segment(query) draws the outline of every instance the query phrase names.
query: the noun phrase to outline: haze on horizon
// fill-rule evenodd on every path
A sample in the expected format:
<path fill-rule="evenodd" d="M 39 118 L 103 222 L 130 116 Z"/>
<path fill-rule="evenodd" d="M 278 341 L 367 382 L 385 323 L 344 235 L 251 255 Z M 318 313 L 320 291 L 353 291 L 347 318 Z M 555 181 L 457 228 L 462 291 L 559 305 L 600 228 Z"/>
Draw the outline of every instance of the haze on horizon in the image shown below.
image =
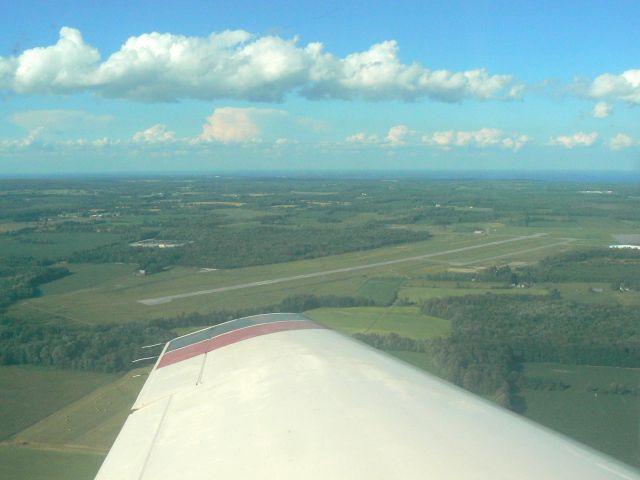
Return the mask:
<path fill-rule="evenodd" d="M 172 5 L 148 1 L 96 4 L 74 1 L 48 2 L 30 0 L 10 6 L 0 22 L 0 175 L 119 172 L 294 170 L 519 170 L 640 171 L 640 125 L 637 108 L 640 103 L 640 38 L 636 19 L 640 17 L 640 3 L 627 1 L 518 4 L 510 2 L 352 2 L 348 5 L 332 2 L 211 4 L 193 1 Z"/>

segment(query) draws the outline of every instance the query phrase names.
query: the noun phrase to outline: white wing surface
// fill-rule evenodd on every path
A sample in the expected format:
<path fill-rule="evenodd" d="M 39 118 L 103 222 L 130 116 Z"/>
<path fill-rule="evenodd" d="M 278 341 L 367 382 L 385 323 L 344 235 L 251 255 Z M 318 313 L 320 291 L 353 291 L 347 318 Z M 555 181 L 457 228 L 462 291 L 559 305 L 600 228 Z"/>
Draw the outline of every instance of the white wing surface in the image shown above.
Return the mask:
<path fill-rule="evenodd" d="M 450 384 L 296 314 L 270 314 L 239 319 L 169 341 L 138 397 L 131 413 L 96 478 L 100 480 L 307 479 L 337 480 L 410 479 L 524 479 L 539 480 L 640 479 L 637 471 L 489 403 Z"/>

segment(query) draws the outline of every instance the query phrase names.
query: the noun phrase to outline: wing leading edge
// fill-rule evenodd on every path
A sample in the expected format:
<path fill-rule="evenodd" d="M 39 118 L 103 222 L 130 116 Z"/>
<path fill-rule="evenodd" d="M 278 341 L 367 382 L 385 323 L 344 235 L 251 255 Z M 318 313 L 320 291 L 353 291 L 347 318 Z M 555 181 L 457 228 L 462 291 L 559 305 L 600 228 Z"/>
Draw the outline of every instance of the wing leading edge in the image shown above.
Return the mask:
<path fill-rule="evenodd" d="M 217 478 L 338 479 L 546 479 L 640 479 L 638 471 L 541 427 L 424 372 L 319 325 L 298 314 L 273 314 L 242 318 L 169 341 L 139 395 L 131 413 L 95 479 L 100 480 L 167 479 L 196 480 Z"/>

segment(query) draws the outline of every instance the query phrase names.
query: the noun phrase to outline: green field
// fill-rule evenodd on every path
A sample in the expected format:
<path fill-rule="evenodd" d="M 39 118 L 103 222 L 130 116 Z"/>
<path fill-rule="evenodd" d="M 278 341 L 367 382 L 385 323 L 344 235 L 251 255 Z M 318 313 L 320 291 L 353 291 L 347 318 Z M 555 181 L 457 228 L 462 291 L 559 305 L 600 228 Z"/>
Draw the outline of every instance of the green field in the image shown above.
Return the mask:
<path fill-rule="evenodd" d="M 424 370 L 438 376 L 439 369 L 429 354 L 421 352 L 393 351 L 388 351 L 386 352 L 420 369 Z"/>
<path fill-rule="evenodd" d="M 321 295 L 363 295 L 387 300 L 399 283 L 397 279 L 416 272 L 435 272 L 447 267 L 447 263 L 438 255 L 422 260 L 415 260 L 372 268 L 231 291 L 220 294 L 208 294 L 179 299 L 153 306 L 139 304 L 139 300 L 265 280 L 413 257 L 417 255 L 436 254 L 452 249 L 470 246 L 481 246 L 476 249 L 465 252 L 466 258 L 471 258 L 471 251 L 477 260 L 520 250 L 530 239 L 498 245 L 483 246 L 488 242 L 504 239 L 500 237 L 490 239 L 464 235 L 442 235 L 429 241 L 320 258 L 279 264 L 203 272 L 200 268 L 177 267 L 165 272 L 145 277 L 133 276 L 127 265 L 79 265 L 71 268 L 78 273 L 43 286 L 43 296 L 22 301 L 11 307 L 10 312 L 16 316 L 37 320 L 53 316 L 83 323 L 103 323 L 124 322 L 174 316 L 189 312 L 204 313 L 222 309 L 237 309 L 274 304 L 291 295 L 306 293 Z M 543 241 L 552 246 L 554 239 L 536 240 L 536 245 Z M 512 258 L 526 260 L 526 254 L 514 254 Z M 385 280 L 377 280 L 376 275 L 384 274 Z"/>
<path fill-rule="evenodd" d="M 27 366 L 6 366 L 0 368 L 0 440 L 7 438 L 50 415 L 69 403 L 79 399 L 97 388 L 112 382 L 118 376 L 91 372 L 86 372 Z"/>
<path fill-rule="evenodd" d="M 0 478 L 9 480 L 93 480 L 104 458 L 104 455 L 65 452 L 27 448 L 13 445 L 0 445 Z"/>
<path fill-rule="evenodd" d="M 93 478 L 127 417 L 135 399 L 147 377 L 148 367 L 133 370 L 122 376 L 62 371 L 39 368 L 2 367 L 0 371 L 0 381 L 6 382 L 10 371 L 21 374 L 23 385 L 3 398 L 0 423 L 4 427 L 11 424 L 7 417 L 14 416 L 27 420 L 16 427 L 22 430 L 14 437 L 0 444 L 0 477 L 15 480 L 89 480 Z M 19 387 L 19 381 L 12 384 Z"/>
<path fill-rule="evenodd" d="M 372 278 L 367 280 L 356 290 L 355 295 L 373 300 L 376 304 L 385 305 L 392 303 L 395 298 L 399 288 L 405 279 L 399 278 L 389 278 L 381 277 L 379 278 Z"/>
<path fill-rule="evenodd" d="M 399 298 L 406 301 L 418 304 L 431 299 L 436 298 L 484 294 L 484 293 L 501 294 L 519 294 L 544 295 L 548 294 L 548 290 L 543 287 L 532 287 L 527 289 L 498 287 L 494 284 L 475 282 L 471 288 L 468 283 L 463 286 L 458 287 L 455 282 L 430 282 L 423 286 L 410 286 L 401 288 L 398 293 Z"/>
<path fill-rule="evenodd" d="M 129 372 L 116 380 L 95 390 L 89 394 L 67 405 L 41 421 L 20 432 L 17 436 L 17 442 L 80 450 L 94 451 L 100 453 L 106 453 L 115 439 L 147 377 L 148 368 L 140 368 Z"/>
<path fill-rule="evenodd" d="M 527 389 L 523 391 L 527 406 L 525 416 L 633 465 L 640 466 L 640 439 L 638 433 L 638 408 L 640 400 L 637 392 L 640 385 L 640 369 L 582 366 L 547 363 L 525 364 L 525 375 L 560 381 L 570 386 L 566 391 L 551 391 Z M 596 393 L 589 389 L 596 387 L 605 388 L 614 382 L 634 388 L 636 393 L 624 395 L 618 394 Z"/>
<path fill-rule="evenodd" d="M 56 281 L 45 284 L 40 287 L 41 294 L 45 296 L 56 295 L 61 295 L 80 290 L 95 288 L 109 282 L 117 282 L 118 278 L 126 279 L 131 276 L 135 269 L 135 265 L 117 264 L 65 264 L 71 274 Z"/>
<path fill-rule="evenodd" d="M 567 282 L 550 284 L 550 288 L 554 288 L 558 290 L 564 298 L 579 303 L 604 304 L 640 305 L 640 291 L 635 291 L 621 292 L 612 288 L 611 283 L 585 282 Z M 600 289 L 603 291 L 593 291 L 593 289 Z"/>
<path fill-rule="evenodd" d="M 354 308 L 321 308 L 305 312 L 306 316 L 322 324 L 348 335 L 356 333 L 375 333 L 382 334 L 395 333 L 401 336 L 417 339 L 437 338 L 447 336 L 449 332 L 449 321 L 442 319 L 423 315 L 417 307 L 356 307 Z"/>

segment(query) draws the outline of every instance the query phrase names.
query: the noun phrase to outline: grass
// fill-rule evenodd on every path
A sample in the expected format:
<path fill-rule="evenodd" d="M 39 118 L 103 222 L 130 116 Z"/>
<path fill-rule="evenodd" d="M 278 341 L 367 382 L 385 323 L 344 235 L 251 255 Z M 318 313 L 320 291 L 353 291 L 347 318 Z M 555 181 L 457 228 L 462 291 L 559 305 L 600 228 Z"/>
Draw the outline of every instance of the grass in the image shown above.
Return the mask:
<path fill-rule="evenodd" d="M 95 389 L 111 382 L 117 377 L 115 375 L 27 366 L 8 366 L 0 368 L 0 440 L 8 438 L 25 428 L 52 414 L 64 406 L 82 397 Z"/>
<path fill-rule="evenodd" d="M 112 282 L 114 286 L 119 278 L 130 277 L 135 269 L 133 265 L 121 264 L 66 264 L 65 266 L 70 270 L 71 275 L 50 283 L 40 286 L 41 295 L 59 295 L 81 290 L 95 288 L 108 282 Z"/>
<path fill-rule="evenodd" d="M 393 351 L 388 351 L 386 352 L 418 368 L 426 371 L 437 376 L 439 375 L 439 369 L 429 354 L 422 352 Z"/>
<path fill-rule="evenodd" d="M 510 288 L 496 288 L 494 285 L 478 283 L 472 287 L 456 287 L 454 282 L 429 282 L 429 285 L 421 286 L 413 286 L 402 288 L 398 293 L 398 297 L 402 300 L 413 302 L 418 304 L 434 298 L 450 297 L 470 295 L 476 295 L 488 293 L 509 295 L 510 294 L 517 294 L 546 295 L 549 291 L 543 287 L 534 287 L 526 289 Z"/>
<path fill-rule="evenodd" d="M 134 370 L 57 411 L 43 420 L 20 432 L 15 439 L 19 442 L 52 447 L 69 448 L 93 451 L 100 453 L 106 453 L 112 444 L 125 421 L 132 405 L 146 379 L 149 367 Z"/>
<path fill-rule="evenodd" d="M 105 456 L 101 455 L 40 450 L 12 445 L 0 445 L 0 478 L 15 480 L 92 480 L 96 474 Z"/>
<path fill-rule="evenodd" d="M 8 384 L 3 383 L 0 425 L 6 430 L 12 418 L 27 419 L 30 426 L 18 433 L 14 439 L 0 443 L 0 477 L 15 480 L 92 480 L 128 415 L 131 407 L 145 380 L 148 368 L 136 369 L 122 376 L 63 371 L 43 368 L 3 367 L 0 371 L 0 378 Z"/>
<path fill-rule="evenodd" d="M 379 278 L 372 278 L 365 281 L 355 292 L 356 296 L 367 298 L 372 300 L 379 305 L 387 305 L 391 303 L 395 300 L 398 290 L 404 280 L 401 278 L 389 278 L 381 277 Z"/>
<path fill-rule="evenodd" d="M 197 268 L 177 267 L 162 273 L 145 277 L 136 277 L 127 273 L 127 266 L 115 265 L 78 266 L 76 275 L 48 284 L 43 290 L 44 296 L 23 301 L 11 307 L 11 314 L 40 321 L 55 316 L 74 321 L 90 323 L 123 322 L 175 316 L 183 313 L 196 312 L 205 313 L 222 309 L 238 309 L 274 304 L 288 296 L 301 293 L 355 295 L 359 292 L 381 298 L 393 290 L 395 281 L 373 281 L 376 275 L 382 275 L 386 278 L 401 277 L 416 269 L 441 269 L 443 265 L 419 260 L 374 268 L 227 292 L 186 298 L 155 306 L 141 305 L 137 300 L 251 282 L 263 279 L 271 279 L 434 253 L 470 245 L 482 245 L 491 239 L 474 237 L 469 235 L 442 235 L 429 241 L 301 261 L 270 265 L 204 272 Z M 496 246 L 487 246 L 473 251 L 477 258 L 494 255 Z M 500 245 L 500 252 L 516 250 L 527 240 Z"/>
<path fill-rule="evenodd" d="M 640 305 L 640 291 L 621 292 L 613 289 L 610 283 L 585 282 L 567 282 L 551 284 L 549 285 L 557 289 L 565 299 L 579 303 L 603 304 Z M 590 290 L 593 288 L 601 288 L 603 292 L 594 292 Z"/>
<path fill-rule="evenodd" d="M 545 236 L 510 243 L 494 245 L 490 245 L 482 249 L 459 252 L 454 253 L 437 257 L 437 260 L 449 262 L 454 265 L 480 265 L 485 264 L 489 265 L 505 263 L 511 259 L 524 257 L 530 260 L 549 255 L 553 251 L 558 248 L 550 246 L 562 241 L 556 238 Z M 488 243 L 505 239 L 506 237 L 491 235 L 485 237 L 481 237 L 483 242 Z M 534 233 L 530 231 L 525 234 L 530 235 Z"/>
<path fill-rule="evenodd" d="M 533 225 L 529 227 L 521 226 L 507 226 L 499 229 L 500 233 L 518 235 L 525 234 L 535 231 L 543 231 L 553 236 L 564 237 L 571 237 L 579 239 L 582 243 L 595 246 L 602 246 L 612 243 L 612 235 L 621 234 L 630 234 L 637 233 L 637 228 L 633 225 L 627 222 L 610 217 L 602 216 L 576 216 L 571 218 L 571 223 L 550 222 L 542 226 L 537 226 Z"/>
<path fill-rule="evenodd" d="M 449 334 L 450 324 L 448 320 L 423 315 L 417 307 L 356 307 L 352 308 L 324 308 L 316 309 L 305 312 L 306 316 L 324 325 L 348 335 L 356 333 L 375 333 L 382 334 L 395 333 L 401 336 L 417 339 L 421 339 L 445 337 Z"/>
<path fill-rule="evenodd" d="M 550 391 L 526 389 L 523 391 L 527 406 L 525 416 L 635 466 L 640 466 L 640 441 L 638 437 L 638 395 L 596 394 L 588 389 L 592 387 L 606 387 L 613 382 L 631 386 L 637 388 L 640 381 L 640 369 L 588 366 L 578 366 L 549 363 L 525 364 L 525 375 L 533 376 L 563 382 L 571 387 L 564 391 Z"/>

